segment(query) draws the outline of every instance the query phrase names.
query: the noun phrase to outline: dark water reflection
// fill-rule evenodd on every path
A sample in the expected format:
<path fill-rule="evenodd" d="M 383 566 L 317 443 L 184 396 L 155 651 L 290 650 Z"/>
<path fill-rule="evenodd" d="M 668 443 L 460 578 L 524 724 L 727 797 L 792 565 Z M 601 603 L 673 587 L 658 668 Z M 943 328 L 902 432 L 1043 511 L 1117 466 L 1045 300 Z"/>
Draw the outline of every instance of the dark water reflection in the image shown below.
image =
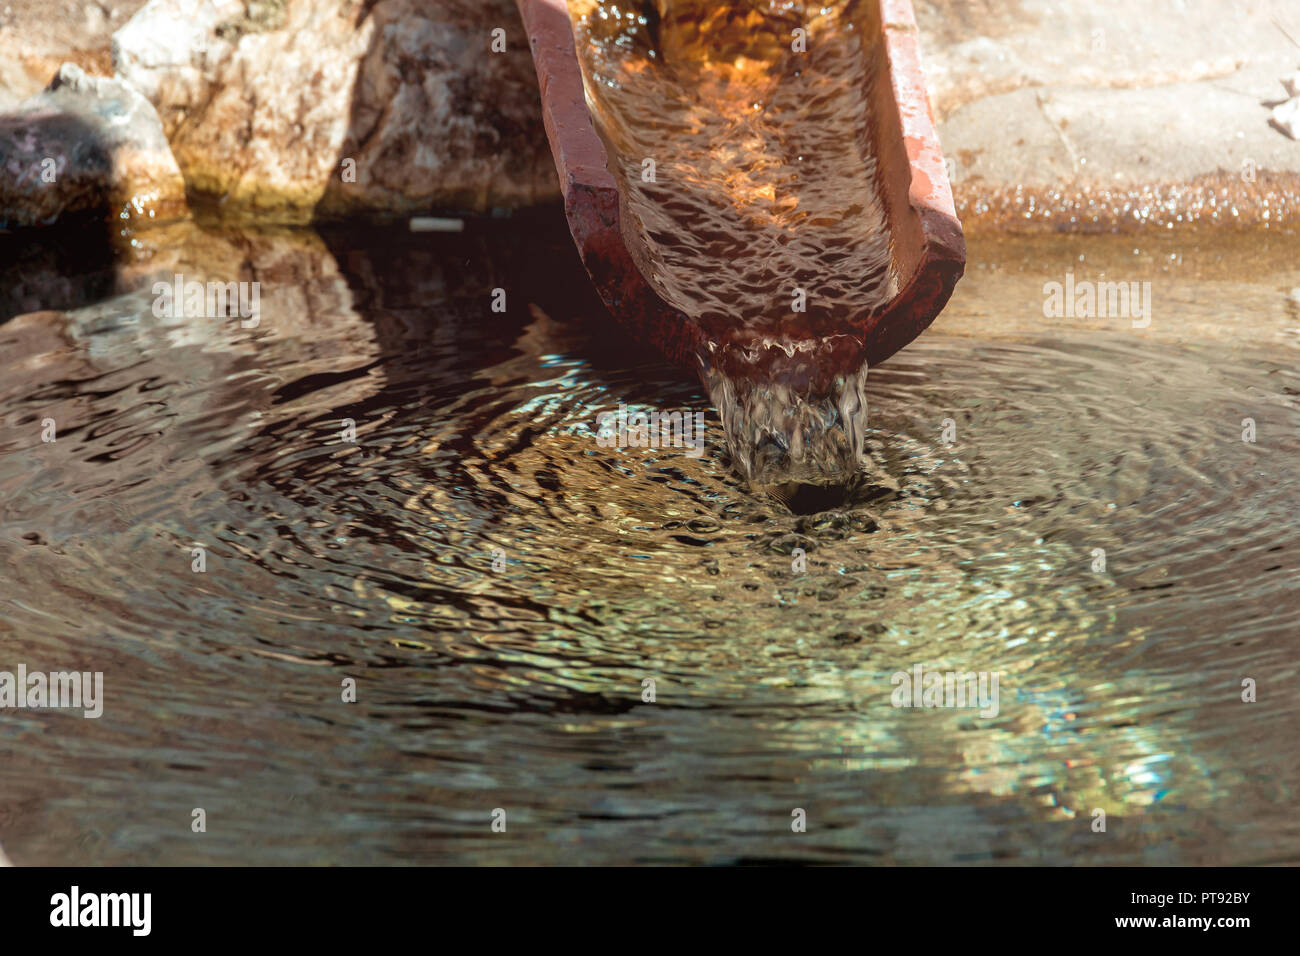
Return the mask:
<path fill-rule="evenodd" d="M 707 451 L 598 448 L 595 415 L 618 405 L 702 409 L 699 389 L 620 336 L 590 298 L 563 232 L 512 226 L 482 237 L 396 239 L 357 234 L 207 232 L 187 224 L 149 233 L 114 296 L 72 311 L 23 314 L 0 327 L 0 669 L 103 670 L 107 702 L 100 720 L 29 710 L 0 712 L 0 840 L 16 863 L 277 863 L 745 861 L 1172 863 L 1298 861 L 1297 727 L 1295 552 L 1300 274 L 1281 238 L 1246 242 L 1062 240 L 1050 245 L 974 244 L 970 273 L 935 329 L 870 377 L 869 473 L 841 499 L 799 509 L 750 493 L 729 469 L 712 412 Z M 1154 321 L 1044 319 L 1042 285 L 1066 273 L 1153 281 Z M 1000 714 L 891 708 L 891 674 L 914 665 L 1001 673 Z M 261 281 L 262 323 L 155 317 L 151 282 L 173 275 Z M 1240 702 L 1242 677 L 1259 681 L 1259 703 Z M 791 809 L 807 809 L 808 833 L 790 832 Z M 190 833 L 193 808 L 207 810 L 208 833 Z M 191 571 L 193 545 L 206 547 L 207 572 Z M 1241 442 L 1242 418 L 1256 419 L 1258 442 Z M 59 423 L 56 443 L 40 442 L 43 419 Z M 491 832 L 492 809 L 507 810 L 507 832 Z M 357 703 L 339 699 L 345 677 L 357 680 Z M 507 289 L 507 312 L 491 312 L 493 289 Z M 1093 810 L 1107 811 L 1107 833 L 1091 832 Z M 356 421 L 357 443 L 341 441 L 342 419 Z M 657 702 L 642 703 L 643 679 L 656 680 Z M 793 549 L 807 552 L 807 572 L 792 572 Z M 940 441 L 944 418 L 958 430 L 954 446 Z"/>

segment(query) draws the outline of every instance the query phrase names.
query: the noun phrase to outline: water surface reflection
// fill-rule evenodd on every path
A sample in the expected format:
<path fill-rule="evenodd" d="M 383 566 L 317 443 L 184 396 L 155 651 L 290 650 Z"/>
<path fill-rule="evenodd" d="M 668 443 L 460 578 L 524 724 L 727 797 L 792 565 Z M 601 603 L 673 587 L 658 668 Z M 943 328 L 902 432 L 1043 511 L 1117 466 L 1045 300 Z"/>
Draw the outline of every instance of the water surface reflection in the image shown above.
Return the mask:
<path fill-rule="evenodd" d="M 970 273 L 937 326 L 868 379 L 870 470 L 843 497 L 792 510 L 745 487 L 729 467 L 712 412 L 707 451 L 599 448 L 595 414 L 617 406 L 705 409 L 698 387 L 621 337 L 591 299 L 562 226 L 442 240 L 344 233 L 208 231 L 184 224 L 151 233 L 112 297 L 72 311 L 22 314 L 0 327 L 0 643 L 4 668 L 103 670 L 107 700 L 101 720 L 10 710 L 0 721 L 0 843 L 21 863 L 278 863 L 744 861 L 1172 863 L 1297 861 L 1296 668 L 1286 648 L 1300 617 L 1294 594 L 1298 435 L 1296 270 L 1278 244 L 1061 240 L 1048 248 L 977 242 Z M 1044 320 L 1041 285 L 1071 270 L 1153 281 L 1158 311 L 1149 330 L 1117 320 Z M 262 283 L 262 323 L 155 317 L 150 283 L 178 272 L 192 278 L 250 276 Z M 892 709 L 890 675 L 914 665 L 1002 673 L 1000 714 Z M 1239 702 L 1243 676 L 1260 681 L 1259 704 Z M 192 808 L 207 809 L 208 833 L 190 833 Z M 808 810 L 808 833 L 790 833 L 794 807 Z M 193 545 L 206 547 L 207 573 L 191 572 Z M 357 703 L 340 702 L 342 678 L 357 679 Z M 1258 421 L 1259 441 L 1240 441 L 1242 418 Z M 495 807 L 508 810 L 508 833 L 490 832 Z M 44 418 L 60 423 L 55 444 L 39 441 Z M 491 312 L 493 289 L 508 290 L 508 312 Z M 1109 814 L 1105 835 L 1089 828 L 1095 808 Z M 356 421 L 358 442 L 341 441 L 341 420 Z M 644 678 L 656 679 L 657 703 L 642 703 Z M 807 552 L 807 572 L 792 572 L 794 548 Z M 944 418 L 958 430 L 951 448 L 940 441 Z"/>

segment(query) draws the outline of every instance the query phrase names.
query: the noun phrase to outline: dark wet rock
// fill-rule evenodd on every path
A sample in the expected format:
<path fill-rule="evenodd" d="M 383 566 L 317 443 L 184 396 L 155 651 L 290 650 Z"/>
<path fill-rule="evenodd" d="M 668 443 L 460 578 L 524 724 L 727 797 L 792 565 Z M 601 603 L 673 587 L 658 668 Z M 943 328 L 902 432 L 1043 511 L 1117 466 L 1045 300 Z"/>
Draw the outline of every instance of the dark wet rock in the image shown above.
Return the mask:
<path fill-rule="evenodd" d="M 171 217 L 184 208 L 184 183 L 151 103 L 128 85 L 111 78 L 92 76 L 75 64 L 65 63 L 47 89 L 24 102 L 15 112 L 0 117 L 0 165 L 6 174 L 0 177 L 0 216 L 6 229 L 47 225 L 66 217 L 83 217 L 126 224 Z"/>

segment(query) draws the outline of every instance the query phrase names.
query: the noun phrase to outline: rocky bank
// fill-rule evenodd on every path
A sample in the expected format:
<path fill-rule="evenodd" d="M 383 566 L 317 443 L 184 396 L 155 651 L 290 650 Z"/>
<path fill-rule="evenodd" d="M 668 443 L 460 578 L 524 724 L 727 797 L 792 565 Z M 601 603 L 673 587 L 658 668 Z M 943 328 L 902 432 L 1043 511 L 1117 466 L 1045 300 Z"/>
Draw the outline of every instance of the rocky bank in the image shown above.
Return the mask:
<path fill-rule="evenodd" d="M 0 191 L 7 226 L 46 224 L 61 215 L 126 208 L 139 221 L 178 209 L 175 169 L 190 202 L 236 219 L 297 223 L 314 219 L 389 218 L 435 212 L 484 213 L 556 201 L 559 191 L 541 120 L 534 69 L 512 0 L 11 0 L 0 11 L 0 155 L 11 175 Z M 969 230 L 1134 229 L 1212 223 L 1275 227 L 1300 220 L 1300 144 L 1285 134 L 1288 115 L 1300 124 L 1300 102 L 1281 83 L 1300 69 L 1300 17 L 1292 0 L 1258 0 L 1248 5 L 1212 0 L 1093 0 L 915 0 L 927 80 L 961 215 Z M 54 188 L 31 174 L 52 157 L 66 178 Z M 141 215 L 129 200 L 157 196 Z M 58 73 L 64 61 L 82 69 Z"/>

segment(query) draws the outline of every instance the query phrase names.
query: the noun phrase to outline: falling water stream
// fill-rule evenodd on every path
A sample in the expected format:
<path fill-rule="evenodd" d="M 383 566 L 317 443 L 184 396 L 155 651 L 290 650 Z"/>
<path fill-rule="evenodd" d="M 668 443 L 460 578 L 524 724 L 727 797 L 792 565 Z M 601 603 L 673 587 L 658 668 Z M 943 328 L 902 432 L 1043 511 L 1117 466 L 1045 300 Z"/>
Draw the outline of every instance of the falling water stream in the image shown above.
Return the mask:
<path fill-rule="evenodd" d="M 619 333 L 587 288 L 562 222 L 443 239 L 363 232 L 239 231 L 182 224 L 141 233 L 134 256 L 108 273 L 76 273 L 78 257 L 30 252 L 20 276 L 5 273 L 0 370 L 0 669 L 103 671 L 103 717 L 37 709 L 0 712 L 0 842 L 16 863 L 487 863 L 787 860 L 874 863 L 1263 863 L 1300 862 L 1296 556 L 1300 437 L 1300 276 L 1293 237 L 1278 235 L 975 241 L 968 275 L 934 328 L 867 378 L 866 472 L 855 486 L 784 503 L 738 478 L 701 388 Z M 891 675 L 915 666 L 1000 673 L 999 713 L 893 707 Z M 616 405 L 707 412 L 705 450 L 601 447 L 595 418 Z M 174 276 L 261 281 L 261 323 L 155 314 L 153 283 Z M 1067 277 L 1152 282 L 1152 319 L 1044 317 L 1044 284 Z M 792 808 L 807 810 L 808 832 L 791 833 Z M 1241 702 L 1243 678 L 1258 681 L 1258 702 Z M 194 808 L 207 810 L 207 833 L 190 832 Z M 491 831 L 493 809 L 507 811 L 507 832 Z M 1092 832 L 1094 810 L 1107 811 L 1107 833 Z"/>

